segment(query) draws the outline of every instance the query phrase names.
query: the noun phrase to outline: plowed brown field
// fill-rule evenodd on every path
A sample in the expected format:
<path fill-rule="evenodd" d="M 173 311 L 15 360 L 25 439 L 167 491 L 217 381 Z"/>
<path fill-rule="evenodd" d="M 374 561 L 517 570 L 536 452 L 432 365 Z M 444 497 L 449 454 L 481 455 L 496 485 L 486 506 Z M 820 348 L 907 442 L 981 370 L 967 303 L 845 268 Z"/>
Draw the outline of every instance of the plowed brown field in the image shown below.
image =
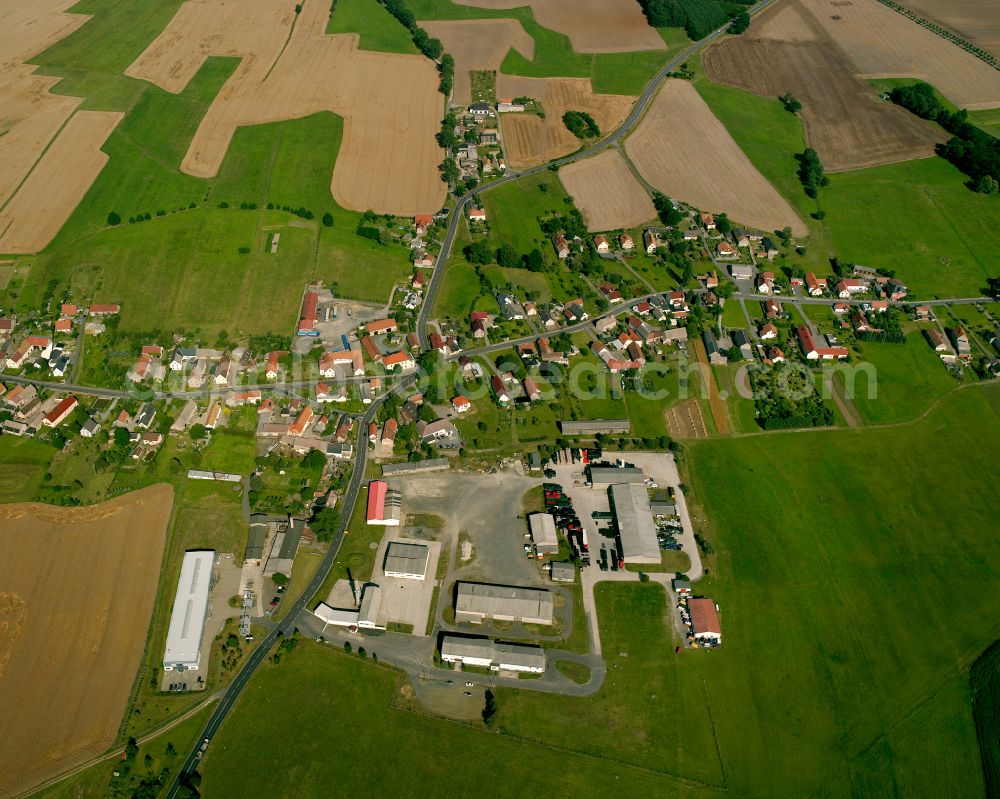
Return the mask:
<path fill-rule="evenodd" d="M 529 114 L 501 114 L 502 131 L 509 164 L 518 169 L 527 168 L 575 151 L 582 144 L 566 127 L 561 118 L 566 110 L 586 111 L 594 118 L 603 135 L 620 126 L 636 98 L 622 95 L 593 94 L 590 79 L 572 78 L 526 78 L 499 74 L 497 80 L 498 95 L 509 97 L 527 96 L 540 100 L 546 115 L 545 119 Z"/>
<path fill-rule="evenodd" d="M 457 4 L 492 9 L 511 9 L 529 5 L 538 23 L 545 27 L 568 36 L 575 51 L 581 53 L 626 52 L 665 49 L 664 42 L 655 29 L 649 26 L 638 3 L 633 0 L 456 0 Z"/>
<path fill-rule="evenodd" d="M 180 92 L 209 55 L 242 55 L 243 61 L 221 90 L 202 121 L 181 166 L 182 171 L 200 177 L 213 177 L 218 171 L 237 127 L 293 119 L 328 110 L 344 118 L 344 137 L 333 171 L 331 190 L 334 199 L 345 208 L 408 215 L 438 211 L 444 201 L 445 188 L 436 169 L 444 155 L 434 140 L 444 108 L 437 90 L 438 77 L 433 63 L 424 57 L 358 50 L 358 35 L 325 35 L 330 5 L 319 2 L 305 3 L 297 16 L 290 4 L 276 4 L 271 0 L 187 0 L 164 31 L 127 70 L 128 75 L 148 80 L 172 92 Z"/>
<path fill-rule="evenodd" d="M 906 6 L 923 17 L 934 21 L 960 35 L 968 41 L 1000 57 L 1000 6 L 993 0 L 907 0 Z"/>
<path fill-rule="evenodd" d="M 512 47 L 529 60 L 534 59 L 534 40 L 524 29 L 519 20 L 507 19 L 488 19 L 484 20 L 438 21 L 423 21 L 419 23 L 431 36 L 440 39 L 446 51 L 455 58 L 455 80 L 452 102 L 457 105 L 468 105 L 471 101 L 471 83 L 469 75 L 470 70 L 498 70 L 504 58 Z"/>
<path fill-rule="evenodd" d="M 149 627 L 173 496 L 172 488 L 161 484 L 96 506 L 72 509 L 27 503 L 0 506 L 0 708 L 0 796 L 15 795 L 66 769 L 99 754 L 113 743 L 137 672 Z"/>
<path fill-rule="evenodd" d="M 775 230 L 790 226 L 796 235 L 804 235 L 809 231 L 789 204 L 757 170 L 688 81 L 668 79 L 635 132 L 626 140 L 625 151 L 647 182 L 667 195 L 691 204 L 704 211 L 725 211 L 733 221 L 764 230 Z"/>
<path fill-rule="evenodd" d="M 703 56 L 704 67 L 711 80 L 745 89 L 769 98 L 790 92 L 803 103 L 802 116 L 809 144 L 818 152 L 827 171 L 842 171 L 912 159 L 933 156 L 935 143 L 945 138 L 940 130 L 897 106 L 880 101 L 871 87 L 854 76 L 853 64 L 813 19 L 793 1 L 776 7 L 776 13 L 765 12 L 751 31 L 741 37 L 730 37 L 709 49 Z"/>
<path fill-rule="evenodd" d="M 874 0 L 794 0 L 809 12 L 836 44 L 844 50 L 860 75 L 867 77 L 916 77 L 931 83 L 955 104 L 970 109 L 1000 107 L 1000 72 L 948 41 Z M 989 0 L 984 0 L 984 7 L 996 9 L 996 5 Z"/>
<path fill-rule="evenodd" d="M 591 158 L 571 164 L 560 169 L 559 174 L 560 179 L 580 210 L 591 232 L 633 227 L 656 217 L 656 212 L 649 195 L 632 173 L 617 150 L 609 149 Z"/>

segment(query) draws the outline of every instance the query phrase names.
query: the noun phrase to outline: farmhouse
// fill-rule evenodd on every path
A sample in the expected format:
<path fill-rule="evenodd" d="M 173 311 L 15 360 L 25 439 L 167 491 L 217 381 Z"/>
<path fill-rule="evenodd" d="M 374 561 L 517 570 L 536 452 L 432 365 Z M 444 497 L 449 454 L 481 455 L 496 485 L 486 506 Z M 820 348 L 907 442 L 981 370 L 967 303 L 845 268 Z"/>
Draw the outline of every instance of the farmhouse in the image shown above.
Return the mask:
<path fill-rule="evenodd" d="M 78 405 L 77 397 L 71 396 L 67 396 L 60 401 L 53 410 L 46 414 L 42 420 L 42 424 L 47 427 L 54 428 L 61 424 Z"/>
<path fill-rule="evenodd" d="M 855 294 L 867 291 L 869 287 L 867 281 L 851 278 L 846 278 L 839 281 L 835 287 L 835 291 L 838 297 L 845 299 L 849 298 Z"/>
<path fill-rule="evenodd" d="M 398 327 L 397 322 L 393 319 L 388 318 L 375 321 L 369 323 L 366 328 L 368 334 L 372 336 L 397 331 Z"/>
<path fill-rule="evenodd" d="M 397 367 L 404 371 L 415 368 L 416 364 L 410 354 L 405 351 L 398 351 L 385 356 L 383 360 L 383 365 L 390 370 Z"/>
<path fill-rule="evenodd" d="M 828 285 L 825 278 L 818 278 L 811 272 L 805 273 L 805 282 L 808 293 L 813 296 L 821 296 L 826 290 Z"/>
<path fill-rule="evenodd" d="M 546 665 L 545 649 L 535 646 L 515 644 L 494 643 L 487 639 L 468 638 L 450 635 L 444 635 L 441 644 L 441 660 L 450 663 L 459 663 L 493 671 L 514 671 L 532 673 L 544 673 Z"/>
<path fill-rule="evenodd" d="M 695 638 L 698 642 L 714 645 L 721 645 L 721 627 L 715 602 L 709 598 L 696 598 L 688 600 L 688 606 L 691 618 L 691 624 Z"/>
<path fill-rule="evenodd" d="M 317 315 L 318 293 L 309 289 L 304 295 L 297 332 L 298 336 L 317 336 L 318 332 L 314 330 L 314 328 L 318 319 Z"/>
<path fill-rule="evenodd" d="M 831 346 L 827 343 L 823 346 L 817 346 L 812 333 L 805 325 L 796 327 L 795 331 L 804 354 L 808 360 L 822 360 L 845 359 L 849 354 L 848 350 L 841 346 Z"/>
<path fill-rule="evenodd" d="M 399 541 L 393 541 L 388 544 L 383 565 L 385 576 L 417 580 L 425 580 L 427 568 L 429 556 L 429 549 L 426 545 Z"/>
<path fill-rule="evenodd" d="M 661 563 L 661 554 L 657 537 L 657 533 L 650 506 L 648 491 L 644 485 L 633 483 L 623 483 L 610 486 L 611 504 L 617 523 L 622 545 L 622 552 L 626 563 Z"/>
<path fill-rule="evenodd" d="M 116 304 L 92 304 L 89 308 L 89 312 L 90 316 L 95 316 L 100 317 L 118 314 L 120 310 L 120 306 Z"/>
<path fill-rule="evenodd" d="M 487 219 L 487 215 L 484 208 L 470 207 L 468 214 L 469 220 L 475 222 L 485 222 Z"/>
<path fill-rule="evenodd" d="M 384 481 L 377 480 L 369 482 L 369 489 L 366 520 L 368 525 L 399 526 L 401 522 L 402 496 L 400 492 L 390 489 Z"/>
<path fill-rule="evenodd" d="M 179 578 L 167 635 L 163 664 L 164 671 L 179 671 L 196 670 L 200 668 L 202 634 L 208 610 L 209 595 L 216 552 L 209 551 L 189 551 L 185 553 Z"/>
<path fill-rule="evenodd" d="M 539 554 L 554 554 L 558 552 L 559 545 L 554 518 L 549 513 L 538 512 L 528 515 L 529 528 L 532 538 Z"/>
<path fill-rule="evenodd" d="M 456 586 L 455 603 L 455 620 L 459 623 L 463 622 L 480 623 L 488 619 L 515 622 L 550 625 L 553 621 L 554 604 L 552 595 L 548 590 L 513 586 L 465 582 L 458 582 Z"/>

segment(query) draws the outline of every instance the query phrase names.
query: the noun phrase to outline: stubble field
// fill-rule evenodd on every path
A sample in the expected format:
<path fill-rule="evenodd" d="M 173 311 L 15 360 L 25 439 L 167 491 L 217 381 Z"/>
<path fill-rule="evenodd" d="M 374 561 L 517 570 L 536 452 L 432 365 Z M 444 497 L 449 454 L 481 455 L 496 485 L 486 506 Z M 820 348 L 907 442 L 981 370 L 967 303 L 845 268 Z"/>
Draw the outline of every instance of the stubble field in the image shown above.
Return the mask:
<path fill-rule="evenodd" d="M 574 51 L 584 53 L 631 52 L 665 49 L 664 42 L 654 28 L 650 27 L 638 4 L 632 0 L 456 0 L 457 4 L 495 10 L 512 9 L 529 5 L 539 24 L 569 37 Z"/>
<path fill-rule="evenodd" d="M 561 118 L 567 110 L 583 111 L 591 115 L 604 135 L 618 127 L 628 114 L 636 98 L 630 96 L 595 94 L 589 79 L 512 77 L 501 73 L 497 80 L 498 96 L 512 97 L 527 96 L 539 100 L 544 107 L 545 118 L 530 114 L 503 114 L 501 124 L 509 164 L 516 169 L 528 168 L 573 152 L 581 146 L 581 142 L 565 126 Z"/>
<path fill-rule="evenodd" d="M 176 94 L 186 86 L 209 55 L 240 55 L 244 60 L 208 109 L 181 164 L 182 172 L 207 179 L 217 174 L 238 127 L 300 118 L 327 110 L 344 117 L 344 140 L 332 174 L 331 193 L 341 207 L 405 215 L 436 212 L 443 204 L 445 188 L 436 170 L 443 155 L 434 138 L 443 109 L 437 90 L 438 77 L 432 62 L 419 56 L 358 50 L 358 35 L 325 35 L 330 7 L 321 3 L 304 3 L 300 14 L 266 0 L 253 0 L 235 5 L 216 0 L 188 0 L 156 41 L 126 70 L 130 76 L 142 78 Z"/>
<path fill-rule="evenodd" d="M 824 0 L 799 0 L 801 5 L 845 52 L 863 77 L 916 77 L 931 83 L 956 105 L 972 110 L 1000 107 L 1000 72 L 948 41 L 874 0 L 852 0 L 848 2 Z"/>
<path fill-rule="evenodd" d="M 850 170 L 934 155 L 934 144 L 944 139 L 941 130 L 898 107 L 878 100 L 872 87 L 855 77 L 853 64 L 809 14 L 794 2 L 771 7 L 776 13 L 769 9 L 745 36 L 727 38 L 705 51 L 702 61 L 707 75 L 716 82 L 741 88 L 766 97 L 776 97 L 790 91 L 802 104 L 801 114 L 810 146 L 817 150 L 826 169 L 830 171 Z"/>
<path fill-rule="evenodd" d="M 993 0 L 908 0 L 907 7 L 924 17 L 936 22 L 960 35 L 972 43 L 989 51 L 994 55 L 1000 55 L 1000 16 L 997 6 Z"/>
<path fill-rule="evenodd" d="M 28 503 L 0 506 L 0 547 L 0 704 L 4 709 L 0 723 L 0 795 L 13 795 L 105 750 L 115 739 L 144 647 L 154 601 L 173 493 L 171 486 L 157 485 L 99 505 L 70 509 Z"/>
<path fill-rule="evenodd" d="M 767 230 L 781 229 L 789 225 L 795 235 L 805 235 L 808 229 L 789 204 L 757 170 L 688 81 L 668 79 L 635 132 L 626 140 L 625 151 L 646 180 L 663 193 L 707 211 L 724 211 L 736 222 Z"/>
<path fill-rule="evenodd" d="M 649 195 L 629 170 L 624 160 L 617 150 L 609 149 L 593 157 L 561 168 L 559 174 L 561 181 L 581 212 L 591 232 L 633 227 L 654 218 L 656 213 Z"/>
<path fill-rule="evenodd" d="M 535 58 L 535 42 L 517 19 L 485 19 L 481 20 L 441 20 L 423 21 L 419 23 L 431 36 L 440 39 L 446 51 L 455 58 L 455 78 L 452 102 L 457 105 L 468 105 L 471 101 L 471 83 L 469 74 L 471 70 L 498 70 L 509 51 L 513 49 L 530 61 Z"/>

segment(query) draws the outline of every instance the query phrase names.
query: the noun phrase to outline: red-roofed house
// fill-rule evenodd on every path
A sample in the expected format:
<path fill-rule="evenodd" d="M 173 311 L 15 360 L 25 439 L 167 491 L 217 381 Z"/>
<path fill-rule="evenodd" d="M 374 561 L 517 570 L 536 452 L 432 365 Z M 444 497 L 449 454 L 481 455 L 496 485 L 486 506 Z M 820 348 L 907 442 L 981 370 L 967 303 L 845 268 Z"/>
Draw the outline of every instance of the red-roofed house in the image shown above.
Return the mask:
<path fill-rule="evenodd" d="M 398 327 L 397 323 L 394 319 L 389 318 L 370 322 L 367 326 L 367 332 L 371 335 L 377 335 L 385 333 L 397 331 Z"/>
<path fill-rule="evenodd" d="M 784 353 L 779 347 L 772 347 L 768 352 L 768 358 L 774 363 L 784 363 L 786 360 Z"/>
<path fill-rule="evenodd" d="M 408 352 L 404 351 L 399 351 L 384 356 L 383 360 L 383 364 L 388 370 L 397 367 L 404 371 L 415 367 L 415 362 Z"/>
<path fill-rule="evenodd" d="M 709 598 L 697 598 L 688 600 L 688 607 L 695 639 L 702 643 L 721 644 L 721 626 L 715 602 Z"/>
<path fill-rule="evenodd" d="M 846 299 L 855 294 L 867 291 L 869 288 L 867 281 L 853 278 L 846 278 L 840 280 L 836 285 L 835 290 L 838 296 L 842 299 Z"/>
<path fill-rule="evenodd" d="M 294 423 L 289 428 L 289 434 L 293 436 L 302 436 L 315 416 L 311 406 L 306 405 L 303 409 Z"/>
<path fill-rule="evenodd" d="M 117 304 L 92 304 L 89 308 L 89 314 L 92 316 L 104 316 L 117 314 L 120 310 L 120 306 Z"/>
<path fill-rule="evenodd" d="M 490 378 L 491 387 L 495 395 L 498 402 L 504 405 L 510 401 L 510 397 L 507 393 L 503 380 L 498 376 L 495 375 Z"/>
<path fill-rule="evenodd" d="M 813 296 L 821 296 L 827 288 L 827 282 L 825 278 L 817 278 L 811 271 L 805 274 L 805 282 L 808 293 Z"/>
<path fill-rule="evenodd" d="M 390 418 L 383 424 L 381 443 L 386 446 L 391 446 L 393 445 L 398 428 L 398 421 L 394 418 Z"/>
<path fill-rule="evenodd" d="M 622 249 L 627 252 L 631 252 L 634 248 L 634 241 L 630 234 L 624 233 L 619 236 L 619 243 Z"/>
<path fill-rule="evenodd" d="M 70 318 L 75 317 L 79 309 L 76 304 L 61 304 L 60 315 L 63 318 Z"/>
<path fill-rule="evenodd" d="M 68 333 L 72 331 L 73 321 L 71 318 L 60 318 L 54 322 L 54 333 Z"/>
<path fill-rule="evenodd" d="M 485 222 L 487 218 L 486 211 L 482 208 L 470 207 L 468 213 L 468 217 L 470 221 L 474 221 Z"/>
<path fill-rule="evenodd" d="M 770 340 L 775 340 L 778 336 L 778 331 L 774 324 L 768 323 L 763 326 L 760 331 L 760 338 L 765 341 Z"/>
<path fill-rule="evenodd" d="M 606 254 L 610 252 L 610 245 L 607 238 L 602 235 L 595 236 L 594 242 L 596 251 L 600 254 Z"/>
<path fill-rule="evenodd" d="M 809 328 L 803 325 L 796 328 L 796 334 L 799 340 L 803 352 L 808 360 L 825 360 L 844 359 L 850 354 L 846 348 L 839 346 L 817 346 L 812 333 Z"/>
<path fill-rule="evenodd" d="M 433 225 L 433 217 L 430 215 L 415 215 L 414 220 L 417 235 L 422 236 L 426 233 L 427 229 Z"/>
<path fill-rule="evenodd" d="M 472 405 L 470 401 L 465 396 L 457 396 L 452 398 L 451 402 L 453 409 L 456 413 L 464 413 L 471 409 Z"/>
<path fill-rule="evenodd" d="M 62 399 L 56 407 L 43 418 L 42 424 L 47 427 L 54 428 L 61 424 L 77 406 L 78 402 L 75 396 L 70 395 Z"/>

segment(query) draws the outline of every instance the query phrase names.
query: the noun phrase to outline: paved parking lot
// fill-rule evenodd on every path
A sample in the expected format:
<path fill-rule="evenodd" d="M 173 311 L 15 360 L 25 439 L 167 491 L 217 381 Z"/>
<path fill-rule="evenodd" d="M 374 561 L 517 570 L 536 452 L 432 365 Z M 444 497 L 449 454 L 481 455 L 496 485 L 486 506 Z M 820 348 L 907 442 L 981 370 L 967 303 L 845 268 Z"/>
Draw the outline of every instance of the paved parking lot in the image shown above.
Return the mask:
<path fill-rule="evenodd" d="M 382 598 L 377 621 L 381 627 L 393 622 L 413 625 L 413 635 L 422 636 L 426 633 L 441 546 L 438 541 L 402 537 L 394 531 L 389 531 L 380 542 L 376 557 L 376 564 L 371 581 L 382 587 Z M 386 550 L 390 540 L 427 545 L 429 549 L 426 578 L 419 580 L 385 576 L 383 568 Z"/>

